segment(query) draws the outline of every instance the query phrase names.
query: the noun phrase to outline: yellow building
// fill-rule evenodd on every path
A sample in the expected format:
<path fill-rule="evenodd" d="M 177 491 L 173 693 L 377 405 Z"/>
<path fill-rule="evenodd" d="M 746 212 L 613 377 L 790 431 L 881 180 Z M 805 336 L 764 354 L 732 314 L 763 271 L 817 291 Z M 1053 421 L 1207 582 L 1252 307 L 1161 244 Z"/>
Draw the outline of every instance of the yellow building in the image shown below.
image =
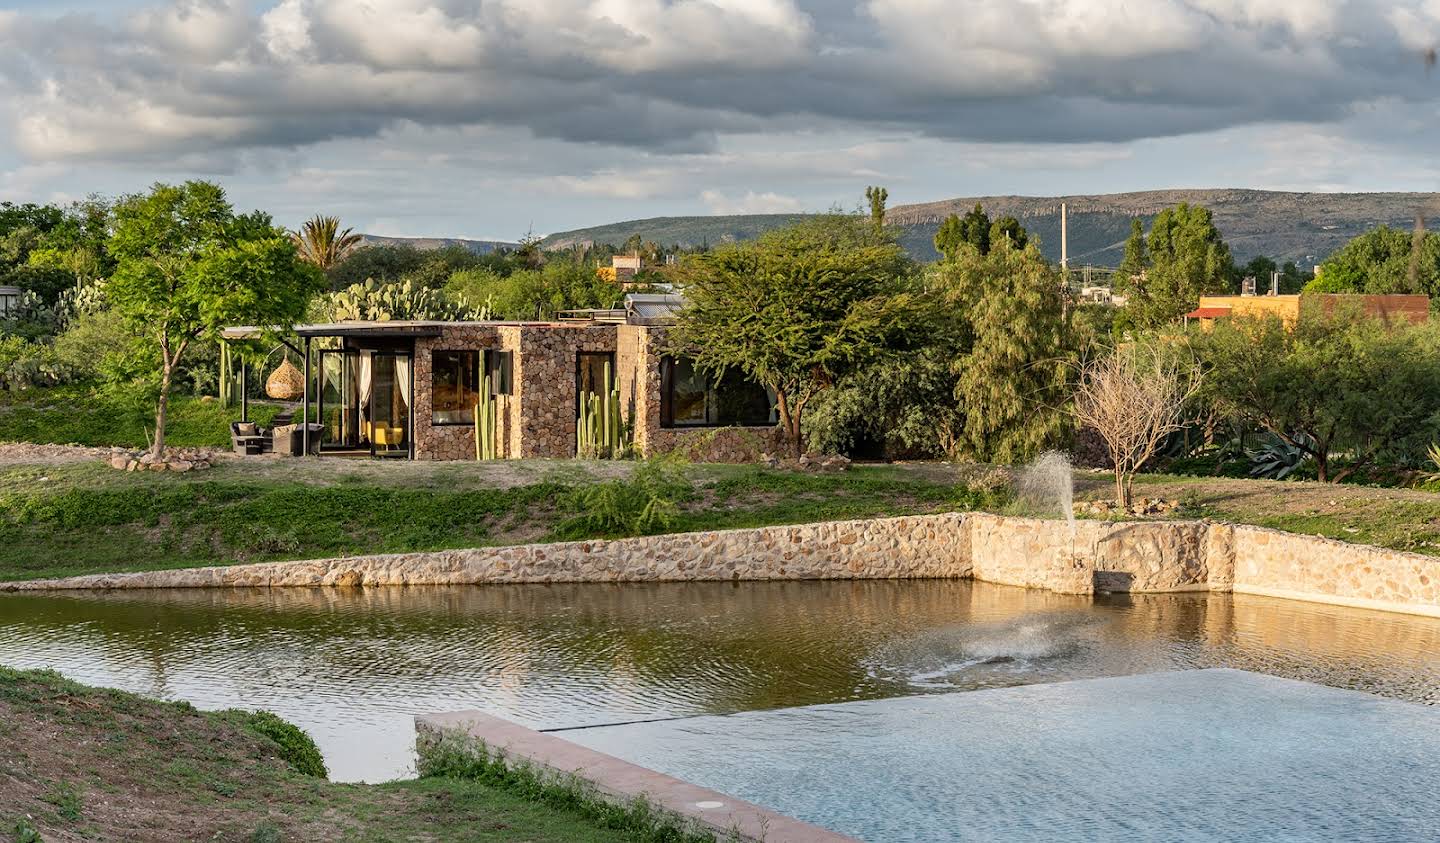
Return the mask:
<path fill-rule="evenodd" d="M 1310 304 L 1318 304 L 1320 313 L 1329 314 L 1343 307 L 1359 307 L 1365 314 L 1389 320 L 1401 320 L 1413 323 L 1423 323 L 1429 319 L 1430 305 L 1428 295 L 1375 295 L 1308 293 L 1292 295 L 1252 295 L 1202 296 L 1196 309 L 1184 315 L 1187 324 L 1196 319 L 1203 329 L 1210 329 L 1216 319 L 1239 317 L 1254 317 L 1277 316 L 1288 326 L 1297 322 Z"/>

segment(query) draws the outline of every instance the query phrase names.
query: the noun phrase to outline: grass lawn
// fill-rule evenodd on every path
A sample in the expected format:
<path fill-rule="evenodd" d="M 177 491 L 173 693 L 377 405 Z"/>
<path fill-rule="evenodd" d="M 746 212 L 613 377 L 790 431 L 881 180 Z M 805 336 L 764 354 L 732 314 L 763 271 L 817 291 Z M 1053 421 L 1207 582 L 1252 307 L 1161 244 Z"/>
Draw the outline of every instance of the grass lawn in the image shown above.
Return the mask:
<path fill-rule="evenodd" d="M 117 691 L 89 688 L 44 671 L 18 671 L 0 667 L 0 840 L 101 840 L 278 842 L 283 841 L 519 841 L 571 843 L 667 839 L 651 830 L 625 826 L 624 817 L 596 817 L 580 808 L 534 801 L 518 787 L 487 781 L 432 777 L 373 785 L 338 784 L 296 771 L 295 752 L 255 728 L 247 712 L 201 712 L 185 703 L 167 703 Z"/>
<path fill-rule="evenodd" d="M 618 479 L 632 470 L 634 463 L 559 461 L 424 463 L 281 458 L 221 461 L 210 471 L 182 474 L 116 471 L 96 462 L 0 465 L 0 580 L 370 553 L 427 550 L 626 534 L 626 530 L 577 527 L 572 519 L 584 509 L 574 502 L 577 489 Z M 987 496 L 971 488 L 963 471 L 936 476 L 895 467 L 863 466 L 837 474 L 813 474 L 745 466 L 694 465 L 681 467 L 683 489 L 675 496 L 678 512 L 666 529 L 680 531 L 740 527 L 976 508 L 987 504 Z"/>
<path fill-rule="evenodd" d="M 154 411 L 124 406 L 85 385 L 12 392 L 0 389 L 0 440 L 49 444 L 76 444 L 99 447 L 118 446 L 139 448 L 145 446 L 154 428 Z M 229 447 L 229 421 L 239 420 L 239 407 L 227 408 L 217 402 L 186 395 L 171 396 L 167 416 L 167 443 L 176 446 Z M 250 410 L 251 419 L 266 425 L 280 411 L 277 404 L 251 402 Z"/>
<path fill-rule="evenodd" d="M 1177 517 L 1210 518 L 1425 554 L 1440 557 L 1440 493 L 1422 490 L 1322 483 L 1159 475 L 1142 475 L 1137 478 L 1136 495 L 1181 500 L 1184 504 Z M 1090 488 L 1096 475 L 1089 475 L 1081 481 L 1079 497 L 1111 498 L 1109 476 L 1099 476 L 1098 489 Z"/>

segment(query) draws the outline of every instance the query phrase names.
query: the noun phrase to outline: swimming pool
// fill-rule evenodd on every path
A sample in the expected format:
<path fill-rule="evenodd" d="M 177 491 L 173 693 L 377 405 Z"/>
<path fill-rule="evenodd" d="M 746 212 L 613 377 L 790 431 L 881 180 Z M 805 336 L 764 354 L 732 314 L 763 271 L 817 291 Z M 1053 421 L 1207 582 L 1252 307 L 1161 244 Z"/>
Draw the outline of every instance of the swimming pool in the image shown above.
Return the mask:
<path fill-rule="evenodd" d="M 1226 840 L 1425 840 L 1440 834 L 1440 804 L 1432 788 L 1440 769 L 1440 709 L 1232 669 L 1211 669 L 1037 684 L 1020 687 L 569 730 L 559 733 L 568 740 L 857 838 L 877 841 Z"/>

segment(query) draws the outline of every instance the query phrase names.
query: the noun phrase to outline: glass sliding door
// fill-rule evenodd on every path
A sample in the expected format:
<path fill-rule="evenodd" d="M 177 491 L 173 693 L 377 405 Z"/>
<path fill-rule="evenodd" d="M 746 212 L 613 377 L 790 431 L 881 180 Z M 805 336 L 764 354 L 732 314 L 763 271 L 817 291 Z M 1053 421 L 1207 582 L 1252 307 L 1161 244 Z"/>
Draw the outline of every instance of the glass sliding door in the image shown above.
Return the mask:
<path fill-rule="evenodd" d="M 411 429 L 411 412 L 413 389 L 411 355 L 401 353 L 377 352 L 370 355 L 370 386 L 365 433 L 375 456 L 409 457 Z"/>
<path fill-rule="evenodd" d="M 323 429 L 320 445 L 321 451 L 356 450 L 362 447 L 360 423 L 360 354 L 354 351 L 338 350 L 321 350 L 319 356 L 320 381 L 319 396 L 319 416 Z"/>

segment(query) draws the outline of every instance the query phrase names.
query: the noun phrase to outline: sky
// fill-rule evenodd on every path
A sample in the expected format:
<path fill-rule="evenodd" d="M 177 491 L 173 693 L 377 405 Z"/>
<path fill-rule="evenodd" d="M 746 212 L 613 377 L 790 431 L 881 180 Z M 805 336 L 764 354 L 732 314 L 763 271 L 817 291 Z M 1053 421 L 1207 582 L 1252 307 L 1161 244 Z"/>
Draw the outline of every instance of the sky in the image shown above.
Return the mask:
<path fill-rule="evenodd" d="M 649 216 L 803 211 L 858 206 L 869 183 L 887 186 L 891 205 L 988 194 L 1064 195 L 1191 187 L 1337 191 L 1440 190 L 1440 70 L 1429 70 L 1423 57 L 1440 43 L 1440 0 L 270 0 L 0 0 L 0 201 L 57 201 L 141 191 L 154 182 L 202 178 L 222 183 L 239 209 L 264 208 L 289 227 L 318 212 L 372 234 L 503 239 Z"/>

